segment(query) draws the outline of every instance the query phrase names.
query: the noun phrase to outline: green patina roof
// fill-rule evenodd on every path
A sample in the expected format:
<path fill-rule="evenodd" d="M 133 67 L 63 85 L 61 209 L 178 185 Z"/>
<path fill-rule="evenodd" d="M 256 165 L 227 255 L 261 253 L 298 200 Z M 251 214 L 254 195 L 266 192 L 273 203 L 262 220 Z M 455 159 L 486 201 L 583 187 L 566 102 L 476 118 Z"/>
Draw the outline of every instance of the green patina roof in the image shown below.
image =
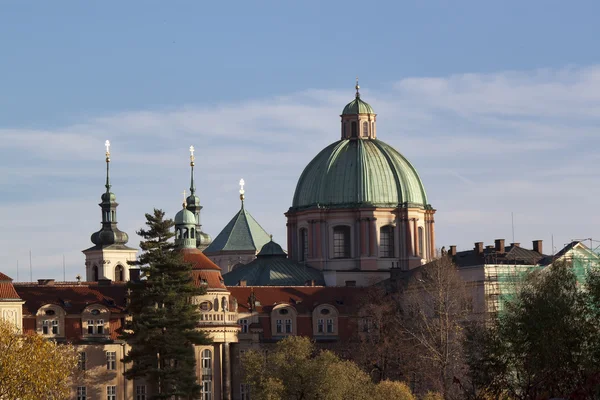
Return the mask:
<path fill-rule="evenodd" d="M 346 105 L 343 110 L 342 115 L 365 114 L 375 114 L 373 108 L 367 103 L 360 99 L 361 98 L 357 95 L 355 99 Z"/>
<path fill-rule="evenodd" d="M 292 209 L 303 209 L 317 207 L 351 208 L 364 206 L 395 207 L 402 205 L 414 207 L 429 207 L 424 187 L 415 169 L 406 158 L 389 145 L 376 139 L 350 140 L 345 139 L 333 143 L 321 151 L 305 168 L 298 182 L 293 200 Z"/>
<path fill-rule="evenodd" d="M 261 250 L 256 259 L 246 265 L 242 265 L 223 275 L 223 278 L 226 286 L 236 286 L 241 280 L 246 281 L 246 286 L 303 286 L 309 281 L 314 280 L 316 285 L 325 285 L 324 279 L 321 271 L 306 265 L 290 260 L 277 243 L 273 242 L 268 242 Z"/>
<path fill-rule="evenodd" d="M 210 253 L 222 251 L 257 251 L 270 241 L 270 235 L 266 232 L 243 206 L 240 210 L 217 236 L 209 246 L 203 252 Z"/>
<path fill-rule="evenodd" d="M 190 211 L 185 208 L 181 210 L 175 215 L 174 222 L 175 225 L 196 225 L 196 218 L 194 214 Z"/>

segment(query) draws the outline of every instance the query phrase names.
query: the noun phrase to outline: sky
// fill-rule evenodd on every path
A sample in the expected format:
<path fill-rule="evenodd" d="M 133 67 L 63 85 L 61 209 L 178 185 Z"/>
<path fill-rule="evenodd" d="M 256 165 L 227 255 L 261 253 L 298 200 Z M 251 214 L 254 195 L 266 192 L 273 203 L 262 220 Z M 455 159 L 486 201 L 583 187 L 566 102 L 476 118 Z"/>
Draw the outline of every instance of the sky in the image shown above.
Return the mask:
<path fill-rule="evenodd" d="M 30 250 L 33 279 L 63 279 L 63 256 L 67 281 L 84 272 L 83 250 L 91 246 L 90 235 L 100 228 L 100 200 L 105 179 L 104 140 L 111 140 L 111 180 L 118 203 L 119 228 L 130 235 L 129 246 L 139 246 L 135 231 L 144 225 L 144 214 L 159 207 L 172 217 L 181 207 L 181 192 L 189 187 L 188 146 L 196 147 L 196 177 L 204 230 L 215 237 L 239 209 L 238 180 L 246 180 L 246 207 L 279 244 L 286 245 L 285 211 L 290 207 L 297 180 L 306 164 L 324 147 L 339 139 L 339 113 L 354 95 L 355 76 L 360 77 L 362 99 L 370 103 L 378 114 L 378 138 L 394 146 L 417 168 L 436 213 L 437 246 L 458 245 L 459 250 L 472 248 L 474 242 L 504 238 L 530 248 L 532 240 L 543 239 L 545 253 L 552 253 L 573 239 L 600 238 L 599 188 L 600 55 L 597 51 L 599 2 L 526 1 L 393 1 L 213 2 L 181 1 L 25 2 L 0 0 L 0 248 L 2 272 L 21 281 L 30 280 Z"/>

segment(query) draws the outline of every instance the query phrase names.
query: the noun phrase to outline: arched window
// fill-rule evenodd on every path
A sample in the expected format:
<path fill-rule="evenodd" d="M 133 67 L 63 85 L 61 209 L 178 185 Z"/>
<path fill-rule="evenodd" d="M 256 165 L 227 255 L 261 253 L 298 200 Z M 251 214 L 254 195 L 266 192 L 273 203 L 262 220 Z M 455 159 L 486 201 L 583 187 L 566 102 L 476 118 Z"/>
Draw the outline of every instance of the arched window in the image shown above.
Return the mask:
<path fill-rule="evenodd" d="M 301 230 L 300 228 L 300 242 L 299 246 L 300 254 L 300 261 L 306 261 L 308 257 L 308 231 L 306 228 L 302 228 Z"/>
<path fill-rule="evenodd" d="M 346 138 L 347 136 L 347 122 L 344 122 L 343 125 L 343 133 L 342 131 L 343 138 Z"/>
<path fill-rule="evenodd" d="M 369 123 L 365 121 L 366 122 L 363 122 L 362 136 L 364 137 L 368 137 L 369 129 Z"/>
<path fill-rule="evenodd" d="M 113 210 L 111 212 L 111 221 L 114 222 L 116 221 L 116 212 L 117 211 Z"/>
<path fill-rule="evenodd" d="M 424 253 L 424 234 L 423 227 L 418 227 L 418 236 L 419 256 L 422 257 L 423 257 Z"/>
<path fill-rule="evenodd" d="M 351 124 L 351 137 L 356 137 L 358 136 L 357 129 L 357 122 L 353 121 Z"/>
<path fill-rule="evenodd" d="M 98 268 L 95 264 L 92 268 L 92 280 L 94 281 L 98 281 L 99 279 L 98 272 Z"/>
<path fill-rule="evenodd" d="M 122 282 L 125 280 L 124 277 L 124 270 L 123 266 L 119 265 L 117 265 L 115 269 L 115 281 L 118 282 Z"/>
<path fill-rule="evenodd" d="M 348 258 L 351 256 L 350 245 L 350 227 L 346 226 L 335 226 L 333 232 L 333 258 Z"/>
<path fill-rule="evenodd" d="M 176 237 L 174 238 L 179 239 L 181 238 L 181 233 L 182 235 L 181 229 L 176 229 Z"/>
<path fill-rule="evenodd" d="M 190 236 L 193 240 L 195 237 L 195 230 L 193 227 L 191 230 L 191 236 Z"/>
<path fill-rule="evenodd" d="M 189 237 L 189 233 L 187 228 L 184 228 L 183 234 L 183 238 L 186 239 L 190 238 Z"/>
<path fill-rule="evenodd" d="M 380 227 L 380 257 L 394 257 L 395 254 L 394 249 L 394 227 L 390 225 Z"/>
<path fill-rule="evenodd" d="M 201 354 L 202 377 L 201 386 L 201 400 L 212 400 L 212 352 L 208 349 L 204 349 Z"/>

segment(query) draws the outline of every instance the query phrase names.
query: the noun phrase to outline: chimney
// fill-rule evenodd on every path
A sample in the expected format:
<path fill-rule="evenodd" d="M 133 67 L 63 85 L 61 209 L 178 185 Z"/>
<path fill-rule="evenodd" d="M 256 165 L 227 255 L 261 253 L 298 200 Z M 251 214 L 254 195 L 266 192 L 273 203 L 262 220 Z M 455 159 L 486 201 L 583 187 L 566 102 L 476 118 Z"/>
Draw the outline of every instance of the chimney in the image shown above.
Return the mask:
<path fill-rule="evenodd" d="M 245 280 L 241 280 L 238 282 L 238 286 L 245 287 L 247 286 L 247 281 Z"/>
<path fill-rule="evenodd" d="M 496 239 L 495 242 L 495 249 L 497 253 L 504 253 L 505 251 L 505 240 L 503 239 Z"/>
<path fill-rule="evenodd" d="M 533 247 L 533 251 L 535 251 L 541 254 L 543 254 L 542 240 L 534 240 L 533 242 L 532 240 Z"/>
<path fill-rule="evenodd" d="M 38 285 L 51 286 L 53 286 L 55 281 L 54 279 L 38 279 Z"/>
<path fill-rule="evenodd" d="M 456 247 L 458 246 L 454 245 L 449 245 L 450 249 L 448 253 L 451 256 L 456 256 Z"/>
<path fill-rule="evenodd" d="M 520 247 L 520 243 L 518 242 L 514 242 L 516 243 L 511 243 L 511 246 L 516 247 Z"/>
<path fill-rule="evenodd" d="M 136 282 L 140 281 L 140 269 L 138 268 L 131 268 L 129 271 L 130 281 Z"/>
<path fill-rule="evenodd" d="M 475 242 L 474 251 L 476 255 L 480 255 L 483 254 L 483 242 Z"/>

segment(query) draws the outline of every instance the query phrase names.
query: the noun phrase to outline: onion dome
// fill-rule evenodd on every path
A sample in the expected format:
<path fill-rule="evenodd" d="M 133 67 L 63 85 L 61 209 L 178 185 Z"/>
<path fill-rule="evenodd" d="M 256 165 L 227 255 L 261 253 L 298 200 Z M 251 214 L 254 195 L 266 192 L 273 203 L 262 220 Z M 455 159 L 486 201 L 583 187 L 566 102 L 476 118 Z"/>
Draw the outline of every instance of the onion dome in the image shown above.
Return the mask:
<path fill-rule="evenodd" d="M 120 231 L 117 227 L 117 210 L 118 204 L 116 201 L 116 195 L 110 191 L 111 187 L 110 180 L 110 144 L 108 140 L 106 142 L 106 182 L 105 186 L 106 190 L 101 196 L 101 202 L 99 205 L 102 210 L 102 229 L 92 234 L 90 239 L 95 246 L 87 250 L 102 248 L 132 249 L 125 245 L 129 240 L 127 233 Z"/>

